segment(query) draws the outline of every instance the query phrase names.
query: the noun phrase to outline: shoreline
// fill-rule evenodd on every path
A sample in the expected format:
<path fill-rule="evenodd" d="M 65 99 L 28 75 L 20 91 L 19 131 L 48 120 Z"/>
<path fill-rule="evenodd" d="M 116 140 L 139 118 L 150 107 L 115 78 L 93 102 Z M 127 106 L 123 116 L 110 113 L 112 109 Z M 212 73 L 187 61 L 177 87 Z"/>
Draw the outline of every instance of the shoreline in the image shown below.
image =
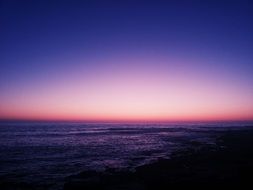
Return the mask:
<path fill-rule="evenodd" d="M 210 187 L 228 187 L 252 185 L 251 183 L 253 167 L 253 126 L 241 127 L 217 128 L 207 127 L 203 130 L 195 129 L 188 131 L 192 133 L 190 138 L 185 138 L 169 136 L 167 138 L 172 142 L 178 142 L 182 145 L 180 149 L 175 149 L 164 157 L 159 157 L 152 162 L 148 162 L 132 167 L 122 168 L 113 166 L 109 166 L 102 170 L 97 170 L 93 167 L 92 170 L 84 170 L 82 168 L 66 175 L 58 181 L 51 178 L 53 173 L 48 173 L 45 179 L 33 177 L 25 179 L 21 177 L 27 177 L 16 173 L 9 175 L 3 175 L 0 180 L 0 190 L 61 190 L 80 189 L 117 190 L 162 190 L 180 187 L 202 187 L 202 189 Z M 57 168 L 58 173 L 66 169 L 66 165 Z M 40 175 L 41 170 L 35 171 Z M 173 141 L 170 137 L 175 138 Z"/>
<path fill-rule="evenodd" d="M 67 178 L 64 186 L 64 190 L 77 189 L 92 189 L 111 190 L 122 189 L 127 190 L 164 189 L 168 189 L 171 187 L 177 187 L 182 186 L 187 187 L 191 186 L 195 187 L 202 186 L 213 187 L 224 186 L 229 187 L 233 186 L 252 185 L 251 182 L 253 167 L 253 128 L 249 128 L 233 131 L 226 131 L 221 133 L 217 132 L 218 136 L 216 140 L 216 145 L 205 145 L 194 141 L 187 149 L 173 153 L 172 154 L 170 159 L 161 159 L 153 163 L 137 167 L 134 172 L 128 171 L 118 171 L 114 169 L 108 169 L 103 172 L 92 171 L 85 171 Z"/>

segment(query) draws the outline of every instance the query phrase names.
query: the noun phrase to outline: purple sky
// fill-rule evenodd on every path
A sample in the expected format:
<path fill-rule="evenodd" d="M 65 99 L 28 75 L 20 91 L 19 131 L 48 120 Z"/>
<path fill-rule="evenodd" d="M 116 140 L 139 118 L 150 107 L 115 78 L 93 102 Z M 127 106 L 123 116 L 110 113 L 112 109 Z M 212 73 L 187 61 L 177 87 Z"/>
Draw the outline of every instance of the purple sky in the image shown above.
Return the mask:
<path fill-rule="evenodd" d="M 253 115 L 253 34 L 253 1 L 189 1 L 119 1 L 18 1 L 0 0 L 0 31 L 1 35 L 0 52 L 0 119 L 32 119 L 95 120 L 253 120 Z"/>

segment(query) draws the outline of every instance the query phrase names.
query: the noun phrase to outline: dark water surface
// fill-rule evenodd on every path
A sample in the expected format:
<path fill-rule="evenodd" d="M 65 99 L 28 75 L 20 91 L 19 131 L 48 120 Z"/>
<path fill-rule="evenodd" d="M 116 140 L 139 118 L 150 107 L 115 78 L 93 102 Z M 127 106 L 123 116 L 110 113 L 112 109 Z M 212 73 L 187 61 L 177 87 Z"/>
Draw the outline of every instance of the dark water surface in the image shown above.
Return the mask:
<path fill-rule="evenodd" d="M 253 123 L 162 123 L 150 124 L 142 123 L 129 124 L 117 123 L 39 123 L 9 122 L 11 123 L 2 122 L 0 125 L 0 181 L 23 182 L 30 184 L 36 184 L 36 187 L 43 189 L 61 189 L 64 182 L 65 177 L 90 169 L 101 170 L 108 168 L 126 169 L 131 170 L 138 166 L 152 162 L 160 158 L 169 158 L 171 152 L 184 148 L 194 141 L 211 144 L 215 142 L 217 131 L 237 130 Z"/>

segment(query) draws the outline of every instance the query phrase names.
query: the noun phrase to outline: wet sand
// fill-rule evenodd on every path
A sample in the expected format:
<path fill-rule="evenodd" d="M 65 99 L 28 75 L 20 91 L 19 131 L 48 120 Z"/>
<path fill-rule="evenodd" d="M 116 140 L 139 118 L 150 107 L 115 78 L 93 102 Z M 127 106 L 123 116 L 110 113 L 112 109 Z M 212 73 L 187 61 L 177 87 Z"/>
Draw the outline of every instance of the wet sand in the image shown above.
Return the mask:
<path fill-rule="evenodd" d="M 218 187 L 241 187 L 247 185 L 249 190 L 252 186 L 253 182 L 253 127 L 245 129 L 222 132 L 214 132 L 219 133 L 215 145 L 202 144 L 198 142 L 193 142 L 185 149 L 179 152 L 173 153 L 170 159 L 161 159 L 154 163 L 141 166 L 136 168 L 135 171 L 118 171 L 114 169 L 108 169 L 104 172 L 90 171 L 85 171 L 77 175 L 71 176 L 67 178 L 64 186 L 64 190 L 76 189 L 79 190 L 83 189 L 87 190 L 91 189 L 112 190 L 144 190 L 167 189 L 179 187 L 199 187 L 203 188 Z"/>

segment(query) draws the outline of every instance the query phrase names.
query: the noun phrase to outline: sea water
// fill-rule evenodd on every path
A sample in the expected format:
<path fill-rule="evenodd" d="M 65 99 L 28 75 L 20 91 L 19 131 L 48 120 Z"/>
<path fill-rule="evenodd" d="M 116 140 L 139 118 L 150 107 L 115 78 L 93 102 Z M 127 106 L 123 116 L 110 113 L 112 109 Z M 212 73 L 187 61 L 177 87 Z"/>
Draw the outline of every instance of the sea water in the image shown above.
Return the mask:
<path fill-rule="evenodd" d="M 68 122 L 64 123 L 56 122 L 0 122 L 0 182 L 35 184 L 36 187 L 43 189 L 61 189 L 67 176 L 74 175 L 86 170 L 104 170 L 108 168 L 134 170 L 135 167 L 153 162 L 159 159 L 169 158 L 172 152 L 188 147 L 190 142 L 195 141 L 202 143 L 215 143 L 215 131 L 230 130 L 251 125 L 251 123 L 182 123 L 92 123 Z"/>

